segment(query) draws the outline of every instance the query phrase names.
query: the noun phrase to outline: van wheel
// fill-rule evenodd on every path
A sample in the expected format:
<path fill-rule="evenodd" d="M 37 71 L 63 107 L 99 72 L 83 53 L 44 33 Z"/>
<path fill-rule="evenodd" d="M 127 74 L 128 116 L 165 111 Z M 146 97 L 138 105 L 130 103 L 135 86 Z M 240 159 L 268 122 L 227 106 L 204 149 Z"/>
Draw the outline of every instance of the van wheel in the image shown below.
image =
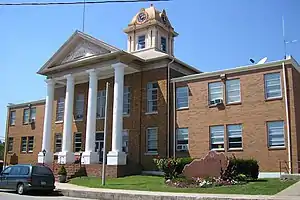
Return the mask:
<path fill-rule="evenodd" d="M 20 183 L 21 184 L 18 184 L 17 188 L 17 192 L 19 195 L 23 195 L 25 192 L 24 188 L 24 184 Z"/>

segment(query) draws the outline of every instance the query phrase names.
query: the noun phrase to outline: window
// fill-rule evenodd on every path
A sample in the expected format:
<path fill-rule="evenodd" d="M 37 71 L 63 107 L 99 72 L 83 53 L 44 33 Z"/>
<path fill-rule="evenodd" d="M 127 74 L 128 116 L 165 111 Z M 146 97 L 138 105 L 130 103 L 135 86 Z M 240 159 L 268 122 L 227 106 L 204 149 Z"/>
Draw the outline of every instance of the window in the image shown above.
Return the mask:
<path fill-rule="evenodd" d="M 284 131 L 284 122 L 282 121 L 275 121 L 271 122 L 267 122 L 268 138 L 268 146 L 271 147 L 283 147 L 285 146 Z"/>
<path fill-rule="evenodd" d="M 210 149 L 223 150 L 224 148 L 224 126 L 222 125 L 220 126 L 211 126 L 210 129 Z"/>
<path fill-rule="evenodd" d="M 96 113 L 97 118 L 104 118 L 105 116 L 105 108 L 106 94 L 106 90 L 100 90 L 102 91 L 98 91 L 97 96 L 97 115 Z"/>
<path fill-rule="evenodd" d="M 34 144 L 34 136 L 31 136 L 29 137 L 28 138 L 27 144 L 28 152 L 33 152 Z"/>
<path fill-rule="evenodd" d="M 124 130 L 122 133 L 122 151 L 128 153 L 128 147 L 129 137 L 128 130 Z"/>
<path fill-rule="evenodd" d="M 157 108 L 158 94 L 158 83 L 148 83 L 147 86 L 147 111 L 148 113 L 157 112 Z"/>
<path fill-rule="evenodd" d="M 13 137 L 9 137 L 8 140 L 8 152 L 12 152 L 13 150 Z"/>
<path fill-rule="evenodd" d="M 19 175 L 20 171 L 21 168 L 18 166 L 13 166 L 10 172 L 10 175 Z"/>
<path fill-rule="evenodd" d="M 10 114 L 10 125 L 15 125 L 16 117 L 16 111 L 11 111 Z"/>
<path fill-rule="evenodd" d="M 184 108 L 188 108 L 189 106 L 189 91 L 188 87 L 179 87 L 177 88 L 176 89 L 176 98 L 177 102 L 176 100 L 177 109 Z"/>
<path fill-rule="evenodd" d="M 123 102 L 123 115 L 129 115 L 130 113 L 130 99 L 131 101 L 130 87 L 124 87 L 124 91 Z"/>
<path fill-rule="evenodd" d="M 79 152 L 83 149 L 81 147 L 82 143 L 82 139 L 81 138 L 82 134 L 80 133 L 75 133 L 74 136 L 74 152 Z"/>
<path fill-rule="evenodd" d="M 51 175 L 53 174 L 51 170 L 47 167 L 41 166 L 33 166 L 32 172 L 33 174 L 44 175 Z"/>
<path fill-rule="evenodd" d="M 187 151 L 188 149 L 188 128 L 178 128 L 177 131 L 176 146 L 176 150 L 179 151 Z"/>
<path fill-rule="evenodd" d="M 78 94 L 76 98 L 75 107 L 75 120 L 81 120 L 83 119 L 84 105 L 84 94 Z"/>
<path fill-rule="evenodd" d="M 240 85 L 240 79 L 235 79 L 233 80 L 227 80 L 226 83 L 226 103 L 228 104 L 232 103 L 241 102 Z"/>
<path fill-rule="evenodd" d="M 35 120 L 36 118 L 36 108 L 31 108 L 30 111 L 30 120 Z"/>
<path fill-rule="evenodd" d="M 157 133 L 158 129 L 156 128 L 148 128 L 147 131 L 147 152 L 150 153 L 157 153 L 158 148 Z"/>
<path fill-rule="evenodd" d="M 165 37 L 161 37 L 161 50 L 164 52 L 168 51 L 167 50 L 167 41 Z"/>
<path fill-rule="evenodd" d="M 238 148 L 242 148 L 242 125 L 240 124 L 236 125 L 228 125 L 227 127 L 228 143 L 229 146 L 227 147 L 230 149 Z"/>
<path fill-rule="evenodd" d="M 273 73 L 269 74 L 265 74 L 264 76 L 265 82 L 265 97 L 266 99 L 270 99 L 275 98 L 282 97 L 281 86 L 281 80 L 280 73 Z"/>
<path fill-rule="evenodd" d="M 20 166 L 20 168 L 19 166 L 20 170 L 19 174 L 22 175 L 28 175 L 30 170 L 29 171 L 29 167 L 25 166 Z"/>
<path fill-rule="evenodd" d="M 22 137 L 21 140 L 21 152 L 26 152 L 27 150 L 27 137 Z"/>
<path fill-rule="evenodd" d="M 57 101 L 57 106 L 56 117 L 56 121 L 63 121 L 64 115 L 64 107 L 65 101 L 64 97 L 60 97 Z"/>
<path fill-rule="evenodd" d="M 6 175 L 10 174 L 10 172 L 12 168 L 13 167 L 9 167 L 7 168 L 1 173 Z"/>
<path fill-rule="evenodd" d="M 62 150 L 62 134 L 60 133 L 56 133 L 55 136 L 55 152 L 61 152 Z"/>
<path fill-rule="evenodd" d="M 30 109 L 28 108 L 26 109 L 24 109 L 23 112 L 23 124 L 28 124 L 29 122 Z"/>
<path fill-rule="evenodd" d="M 138 36 L 138 51 L 140 49 L 144 49 L 145 47 L 145 35 L 140 35 L 142 36 Z"/>
<path fill-rule="evenodd" d="M 223 99 L 223 89 L 222 82 L 216 82 L 212 83 L 209 83 L 209 104 L 211 105 L 215 104 L 215 100 L 219 99 Z"/>

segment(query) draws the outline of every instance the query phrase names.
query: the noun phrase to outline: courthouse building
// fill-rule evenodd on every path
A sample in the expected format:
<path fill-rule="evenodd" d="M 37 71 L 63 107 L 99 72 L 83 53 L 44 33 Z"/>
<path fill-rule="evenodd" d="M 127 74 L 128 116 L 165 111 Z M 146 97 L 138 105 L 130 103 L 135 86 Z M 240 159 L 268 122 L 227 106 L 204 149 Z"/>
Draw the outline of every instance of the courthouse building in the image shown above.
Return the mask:
<path fill-rule="evenodd" d="M 292 57 L 277 61 L 261 63 L 213 72 L 203 72 L 176 58 L 174 54 L 174 41 L 178 34 L 170 22 L 165 10 L 159 12 L 152 4 L 149 8 L 141 9 L 133 18 L 124 31 L 128 35 L 126 51 L 113 46 L 84 33 L 76 31 L 41 68 L 37 73 L 46 77 L 47 93 L 45 100 L 9 105 L 8 110 L 6 139 L 7 149 L 6 163 L 10 164 L 23 163 L 45 163 L 50 165 L 54 163 L 71 165 L 77 161 L 81 154 L 81 162 L 86 166 L 101 166 L 103 153 L 105 116 L 107 116 L 107 130 L 106 145 L 107 165 L 126 174 L 139 170 L 154 170 L 153 157 L 186 157 L 201 158 L 210 150 L 222 152 L 229 156 L 233 155 L 244 158 L 253 158 L 259 161 L 261 172 L 279 172 L 279 162 L 284 162 L 283 167 L 286 171 L 299 172 L 300 150 L 300 67 Z M 190 52 L 191 56 L 197 56 L 197 52 Z M 108 98 L 106 111 L 106 93 Z"/>

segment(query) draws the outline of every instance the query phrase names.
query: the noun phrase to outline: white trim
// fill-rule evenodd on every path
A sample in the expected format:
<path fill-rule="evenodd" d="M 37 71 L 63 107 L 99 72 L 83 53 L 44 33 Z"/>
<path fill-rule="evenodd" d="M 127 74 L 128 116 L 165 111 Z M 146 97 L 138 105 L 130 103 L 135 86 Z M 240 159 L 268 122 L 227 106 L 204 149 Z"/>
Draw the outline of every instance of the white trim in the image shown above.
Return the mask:
<path fill-rule="evenodd" d="M 267 63 L 263 64 L 259 64 L 244 66 L 228 69 L 210 72 L 207 72 L 196 74 L 186 76 L 175 78 L 172 79 L 171 82 L 177 82 L 188 81 L 197 79 L 201 79 L 216 76 L 218 76 L 222 74 L 229 74 L 247 71 L 252 71 L 254 70 L 267 68 L 274 67 L 281 67 L 281 65 L 284 61 L 285 64 L 292 64 L 292 65 L 296 70 L 300 72 L 300 67 L 296 61 L 291 57 L 289 57 L 289 58 L 285 60 L 281 60 Z"/>

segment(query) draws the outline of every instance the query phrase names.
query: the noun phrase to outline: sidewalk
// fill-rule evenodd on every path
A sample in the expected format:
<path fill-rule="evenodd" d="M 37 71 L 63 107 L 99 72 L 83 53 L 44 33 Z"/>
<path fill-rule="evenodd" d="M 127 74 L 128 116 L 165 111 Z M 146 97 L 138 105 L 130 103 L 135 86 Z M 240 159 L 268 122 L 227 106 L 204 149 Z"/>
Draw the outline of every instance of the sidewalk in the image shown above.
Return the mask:
<path fill-rule="evenodd" d="M 300 181 L 298 181 L 298 182 L 294 184 L 282 191 L 275 195 L 278 196 L 298 196 L 298 199 L 300 200 Z"/>
<path fill-rule="evenodd" d="M 78 186 L 66 183 L 60 183 L 56 182 L 56 188 L 65 196 L 75 197 L 80 198 L 84 198 L 110 200 L 171 200 L 230 200 L 299 200 L 300 198 L 299 196 L 285 196 L 285 194 L 281 195 L 267 196 L 269 195 L 251 195 L 229 194 L 219 194 L 181 193 L 157 192 L 128 190 L 108 189 L 90 188 L 86 187 Z"/>

